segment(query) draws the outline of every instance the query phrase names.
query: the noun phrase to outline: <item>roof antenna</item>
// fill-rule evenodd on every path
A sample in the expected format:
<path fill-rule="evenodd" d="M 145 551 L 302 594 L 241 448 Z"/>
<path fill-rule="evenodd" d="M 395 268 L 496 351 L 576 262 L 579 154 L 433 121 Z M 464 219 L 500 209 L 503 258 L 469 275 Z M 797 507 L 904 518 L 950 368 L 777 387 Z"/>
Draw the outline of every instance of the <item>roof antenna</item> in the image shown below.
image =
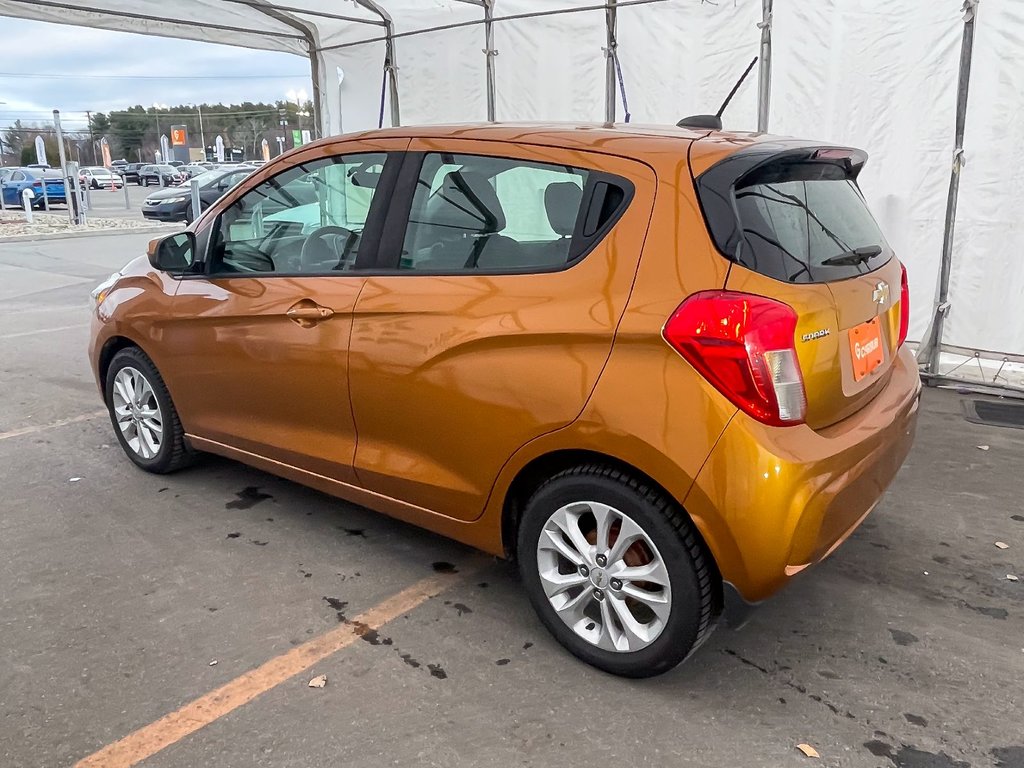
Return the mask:
<path fill-rule="evenodd" d="M 696 115 L 685 117 L 677 123 L 677 127 L 722 130 L 721 116 L 739 88 L 752 70 L 759 58 L 755 56 L 734 85 L 717 111 L 714 115 Z"/>

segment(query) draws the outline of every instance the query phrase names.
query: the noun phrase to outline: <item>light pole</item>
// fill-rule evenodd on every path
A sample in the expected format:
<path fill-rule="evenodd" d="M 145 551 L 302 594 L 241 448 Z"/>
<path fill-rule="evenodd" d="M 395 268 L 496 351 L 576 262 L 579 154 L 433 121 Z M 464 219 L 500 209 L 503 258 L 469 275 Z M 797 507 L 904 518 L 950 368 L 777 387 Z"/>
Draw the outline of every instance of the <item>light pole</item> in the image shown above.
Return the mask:
<path fill-rule="evenodd" d="M 201 142 L 203 146 L 204 156 L 205 161 L 205 135 L 203 125 L 202 112 L 201 105 L 197 103 L 196 105 L 198 113 L 199 121 L 200 136 Z"/>
<path fill-rule="evenodd" d="M 287 101 L 296 104 L 297 108 L 296 112 L 299 134 L 301 138 L 302 135 L 302 117 L 310 114 L 304 107 L 308 100 L 308 96 L 305 90 L 302 89 L 297 92 L 294 90 L 289 90 L 286 96 Z"/>

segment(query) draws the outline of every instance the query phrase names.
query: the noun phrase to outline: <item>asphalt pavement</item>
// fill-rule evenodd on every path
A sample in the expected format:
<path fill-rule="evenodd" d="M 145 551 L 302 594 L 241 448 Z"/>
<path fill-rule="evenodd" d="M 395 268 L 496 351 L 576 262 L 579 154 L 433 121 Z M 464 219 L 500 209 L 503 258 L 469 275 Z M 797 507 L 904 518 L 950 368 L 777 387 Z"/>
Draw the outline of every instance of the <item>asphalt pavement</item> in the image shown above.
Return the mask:
<path fill-rule="evenodd" d="M 720 629 L 684 667 L 650 681 L 611 678 L 574 660 L 550 638 L 532 614 L 513 567 L 431 534 L 224 459 L 207 458 L 190 470 L 162 478 L 140 472 L 121 455 L 85 360 L 90 289 L 145 247 L 148 236 L 116 236 L 0 244 L 0 745 L 0 767 L 88 765 L 212 766 L 657 766 L 772 767 L 801 765 L 928 768 L 1024 767 L 1024 580 L 1024 538 L 1020 477 L 1024 432 L 966 423 L 956 391 L 926 390 L 916 447 L 881 505 L 849 542 L 759 610 L 741 631 Z M 805 758 L 798 744 L 812 745 L 821 757 Z M 324 688 L 307 685 L 324 674 Z"/>

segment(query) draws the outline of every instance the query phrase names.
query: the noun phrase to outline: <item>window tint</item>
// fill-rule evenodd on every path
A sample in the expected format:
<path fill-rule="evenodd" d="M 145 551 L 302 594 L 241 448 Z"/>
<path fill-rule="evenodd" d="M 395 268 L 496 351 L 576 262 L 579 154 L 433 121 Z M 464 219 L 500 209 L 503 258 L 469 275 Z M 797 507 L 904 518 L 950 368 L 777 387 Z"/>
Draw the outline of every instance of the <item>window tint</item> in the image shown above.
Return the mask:
<path fill-rule="evenodd" d="M 441 154 L 425 155 L 413 199 L 400 262 L 400 269 L 431 271 L 451 271 L 558 267 L 568 262 L 589 171 L 580 169 L 495 157 Z"/>
<path fill-rule="evenodd" d="M 794 283 L 821 282 L 846 278 L 876 269 L 891 257 L 891 251 L 866 205 L 856 184 L 840 166 L 830 163 L 772 164 L 745 180 L 734 192 L 745 243 L 738 253 L 738 261 L 749 268 L 776 279 Z M 860 259 L 855 253 L 858 249 L 865 255 Z"/>
<path fill-rule="evenodd" d="M 371 204 L 386 158 L 383 152 L 327 158 L 295 166 L 255 187 L 232 204 L 220 217 L 213 232 L 211 250 L 211 270 L 216 273 L 327 273 L 352 269 L 358 255 Z M 248 172 L 238 173 L 239 182 Z"/>

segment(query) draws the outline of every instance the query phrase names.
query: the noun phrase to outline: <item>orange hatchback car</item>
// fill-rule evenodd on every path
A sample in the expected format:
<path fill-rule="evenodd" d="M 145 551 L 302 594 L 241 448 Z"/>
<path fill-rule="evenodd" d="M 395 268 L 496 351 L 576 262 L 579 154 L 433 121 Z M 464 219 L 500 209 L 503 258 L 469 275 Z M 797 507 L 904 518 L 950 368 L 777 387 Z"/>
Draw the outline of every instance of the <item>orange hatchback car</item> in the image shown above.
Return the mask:
<path fill-rule="evenodd" d="M 876 505 L 912 446 L 920 389 L 914 358 L 904 346 L 908 320 L 907 277 L 865 205 L 856 180 L 866 158 L 861 151 L 769 136 L 678 128 L 498 125 L 389 129 L 318 141 L 269 163 L 223 197 L 184 233 L 167 236 L 96 289 L 90 358 L 116 434 L 129 459 L 151 473 L 178 470 L 200 450 L 226 456 L 516 560 L 538 617 L 570 652 L 604 670 L 637 678 L 664 672 L 696 649 L 722 616 L 731 623 L 838 546 Z"/>

